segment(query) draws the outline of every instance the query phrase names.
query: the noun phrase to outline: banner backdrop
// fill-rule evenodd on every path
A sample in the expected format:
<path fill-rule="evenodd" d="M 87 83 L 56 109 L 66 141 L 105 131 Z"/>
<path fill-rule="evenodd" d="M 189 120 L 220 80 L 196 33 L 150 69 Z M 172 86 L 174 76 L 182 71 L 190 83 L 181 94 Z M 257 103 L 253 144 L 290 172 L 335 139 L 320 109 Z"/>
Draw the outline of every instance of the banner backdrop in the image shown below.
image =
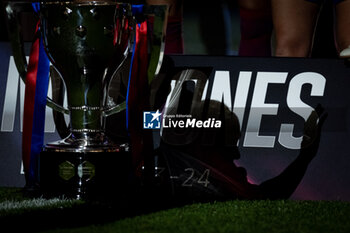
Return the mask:
<path fill-rule="evenodd" d="M 293 195 L 291 199 L 332 200 L 350 200 L 350 176 L 349 167 L 350 161 L 348 145 L 350 145 L 349 124 L 349 106 L 350 68 L 344 60 L 328 59 L 278 58 L 257 58 L 194 56 L 166 56 L 159 80 L 153 84 L 151 96 L 155 109 L 163 109 L 163 113 L 174 111 L 178 113 L 195 115 L 198 110 L 197 104 L 207 99 L 222 102 L 235 113 L 239 121 L 241 130 L 238 147 L 242 157 L 234 162 L 247 170 L 249 181 L 257 184 L 277 175 L 293 161 L 298 154 L 305 120 L 319 103 L 329 115 L 322 129 L 321 141 L 317 155 L 311 162 L 302 181 Z M 18 76 L 8 43 L 0 43 L 0 111 L 1 119 L 0 142 L 0 186 L 15 186 L 20 187 L 24 185 L 24 176 L 21 172 L 21 129 L 24 87 Z M 47 109 L 45 133 L 45 143 L 59 139 L 53 123 L 51 109 Z M 189 143 L 193 138 L 190 134 L 174 136 L 155 130 L 156 135 L 160 133 L 163 140 L 170 144 Z M 233 143 L 227 140 L 227 144 Z"/>
<path fill-rule="evenodd" d="M 164 114 L 172 116 L 177 113 L 195 115 L 202 110 L 198 107 L 203 100 L 212 100 L 223 103 L 234 112 L 240 122 L 241 134 L 238 145 L 241 156 L 235 163 L 247 170 L 248 180 L 253 183 L 258 184 L 281 173 L 298 155 L 303 133 L 304 124 L 313 109 L 319 104 L 324 108 L 328 115 L 322 129 L 320 145 L 316 157 L 311 161 L 301 182 L 292 197 L 293 199 L 330 200 L 350 200 L 350 173 L 348 167 L 350 161 L 348 146 L 350 142 L 349 127 L 349 106 L 350 68 L 347 61 L 332 59 L 272 58 L 215 57 L 207 56 L 171 56 L 166 60 L 163 71 L 165 83 L 157 91 L 169 93 L 166 98 Z M 162 139 L 171 145 L 180 145 L 192 142 L 196 138 L 188 132 L 177 134 L 162 134 Z M 154 101 L 161 103 L 161 95 L 154 95 Z M 225 134 L 230 134 L 230 128 L 227 126 Z M 235 140 L 224 142 L 230 144 Z M 171 119 L 166 121 L 168 126 Z"/>

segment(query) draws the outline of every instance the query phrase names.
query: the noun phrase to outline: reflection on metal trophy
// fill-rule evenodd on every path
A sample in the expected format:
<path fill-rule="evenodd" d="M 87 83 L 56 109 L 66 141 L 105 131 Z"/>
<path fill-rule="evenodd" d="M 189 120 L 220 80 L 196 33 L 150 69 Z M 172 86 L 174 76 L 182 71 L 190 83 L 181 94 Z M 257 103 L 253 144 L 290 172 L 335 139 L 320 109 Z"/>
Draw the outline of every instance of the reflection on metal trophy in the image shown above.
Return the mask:
<path fill-rule="evenodd" d="M 108 102 L 108 92 L 112 77 L 117 73 L 127 58 L 130 50 L 135 27 L 135 20 L 133 16 L 130 3 L 122 3 L 105 0 L 90 1 L 84 0 L 64 1 L 44 1 L 40 3 L 40 29 L 46 54 L 63 81 L 67 94 L 68 110 L 54 103 L 48 97 L 48 105 L 58 112 L 69 114 L 70 130 L 69 136 L 57 142 L 48 143 L 40 154 L 39 159 L 39 184 L 41 192 L 49 196 L 65 196 L 75 198 L 102 198 L 109 197 L 116 198 L 121 196 L 129 183 L 130 165 L 131 158 L 127 144 L 119 145 L 109 139 L 105 132 L 105 125 L 106 117 L 119 112 L 125 108 L 125 102 L 121 104 L 112 106 Z M 6 8 L 14 56 L 21 77 L 25 77 L 27 70 L 20 40 L 15 11 L 23 6 L 27 8 L 30 3 L 9 2 Z"/>
<path fill-rule="evenodd" d="M 79 198 L 112 194 L 116 194 L 117 189 L 115 182 L 127 182 L 128 172 L 128 166 L 130 158 L 127 145 L 118 145 L 111 141 L 105 134 L 104 124 L 106 116 L 118 111 L 122 106 L 107 107 L 107 96 L 108 88 L 112 75 L 121 67 L 127 56 L 130 46 L 130 39 L 133 32 L 133 21 L 130 4 L 101 1 L 90 2 L 78 1 L 70 3 L 50 2 L 42 3 L 40 12 L 41 28 L 43 35 L 43 40 L 46 52 L 51 62 L 60 74 L 64 82 L 67 92 L 71 134 L 63 140 L 47 144 L 40 156 L 40 187 L 44 193 L 62 194 Z"/>
<path fill-rule="evenodd" d="M 71 133 L 69 137 L 56 143 L 51 143 L 46 146 L 46 151 L 97 152 L 119 151 L 119 146 L 115 145 L 104 135 L 103 117 L 110 114 L 111 109 L 106 109 L 106 94 L 111 77 L 110 70 L 117 70 L 126 58 L 129 47 L 132 25 L 130 5 L 100 2 L 92 3 L 57 3 L 47 3 L 41 5 L 41 22 L 45 48 L 49 58 L 63 78 L 67 91 L 71 128 Z"/>
<path fill-rule="evenodd" d="M 64 108 L 47 97 L 47 105 L 56 111 L 55 123 L 58 128 L 58 117 L 62 123 L 63 114 L 69 114 L 69 135 L 58 141 L 46 144 L 39 156 L 38 182 L 41 193 L 48 196 L 63 196 L 81 199 L 117 199 L 121 200 L 128 195 L 127 191 L 133 184 L 130 178 L 133 171 L 131 154 L 127 143 L 117 143 L 106 135 L 105 128 L 115 128 L 106 123 L 107 117 L 120 112 L 126 108 L 126 102 L 116 105 L 111 105 L 110 88 L 113 80 L 130 64 L 128 53 L 133 50 L 133 39 L 136 32 L 136 17 L 133 13 L 130 1 L 117 2 L 109 0 L 97 0 L 93 1 L 83 0 L 63 1 L 47 0 L 40 3 L 40 31 L 45 51 L 54 68 L 51 72 L 51 78 L 56 82 L 58 76 L 62 79 L 67 96 L 68 108 Z M 152 81 L 159 71 L 163 56 L 167 6 L 146 6 L 141 14 L 155 16 L 155 25 L 152 31 L 153 38 L 148 49 L 149 61 L 146 61 L 148 82 Z M 17 21 L 17 16 L 23 8 L 31 10 L 31 2 L 9 1 L 6 7 L 10 35 L 16 65 L 21 77 L 26 77 L 27 69 Z M 114 124 L 120 124 L 116 120 Z"/>

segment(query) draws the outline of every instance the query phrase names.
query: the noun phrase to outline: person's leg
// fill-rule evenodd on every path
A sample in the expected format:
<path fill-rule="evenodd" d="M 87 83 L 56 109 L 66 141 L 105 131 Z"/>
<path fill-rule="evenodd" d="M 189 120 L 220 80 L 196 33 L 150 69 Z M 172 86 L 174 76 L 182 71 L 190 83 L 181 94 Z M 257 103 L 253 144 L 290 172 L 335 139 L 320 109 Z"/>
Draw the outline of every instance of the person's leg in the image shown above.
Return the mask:
<path fill-rule="evenodd" d="M 181 17 L 182 15 L 182 10 L 183 0 L 146 0 L 146 3 L 150 5 L 169 5 L 169 16 L 171 17 L 175 16 L 176 17 Z"/>
<path fill-rule="evenodd" d="M 271 56 L 271 47 L 272 21 L 270 2 L 270 0 L 239 0 L 240 20 L 240 26 L 241 34 L 239 52 L 239 56 Z"/>
<path fill-rule="evenodd" d="M 183 35 L 183 29 L 182 25 L 183 17 L 183 0 L 146 0 L 146 3 L 152 5 L 169 5 L 169 11 L 167 28 L 166 35 L 165 54 L 181 54 L 184 52 Z"/>
<path fill-rule="evenodd" d="M 312 45 L 315 25 L 317 19 L 319 8 L 318 4 L 303 0 L 271 0 L 273 20 L 276 36 L 276 56 L 293 57 L 305 57 L 309 56 Z"/>
<path fill-rule="evenodd" d="M 341 2 L 336 5 L 336 37 L 338 52 L 339 52 L 341 56 L 344 55 L 343 57 L 350 57 L 350 50 L 349 45 L 350 47 L 350 1 L 346 0 Z"/>

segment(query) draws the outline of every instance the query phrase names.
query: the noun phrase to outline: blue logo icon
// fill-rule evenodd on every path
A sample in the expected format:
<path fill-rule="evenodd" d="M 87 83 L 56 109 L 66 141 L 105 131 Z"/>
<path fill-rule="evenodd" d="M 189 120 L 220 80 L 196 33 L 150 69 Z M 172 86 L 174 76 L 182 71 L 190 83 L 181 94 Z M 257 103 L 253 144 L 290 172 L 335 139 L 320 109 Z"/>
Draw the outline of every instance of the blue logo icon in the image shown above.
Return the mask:
<path fill-rule="evenodd" d="M 144 112 L 143 115 L 143 128 L 146 129 L 160 129 L 161 125 L 161 119 L 160 121 L 161 112 L 160 114 L 158 109 L 156 112 Z"/>

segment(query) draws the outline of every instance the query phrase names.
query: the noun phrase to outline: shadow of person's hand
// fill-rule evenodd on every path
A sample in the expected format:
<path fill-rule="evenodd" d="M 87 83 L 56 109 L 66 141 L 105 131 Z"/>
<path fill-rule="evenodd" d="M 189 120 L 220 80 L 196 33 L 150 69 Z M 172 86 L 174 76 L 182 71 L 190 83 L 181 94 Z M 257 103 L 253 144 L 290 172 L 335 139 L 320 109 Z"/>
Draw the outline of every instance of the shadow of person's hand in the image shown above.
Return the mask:
<path fill-rule="evenodd" d="M 322 127 L 327 116 L 320 104 L 318 105 L 314 111 L 310 115 L 306 121 L 304 125 L 304 134 L 302 142 L 299 156 L 279 175 L 264 182 L 259 186 L 265 198 L 274 199 L 289 198 L 298 186 L 304 175 L 310 162 L 316 156 L 319 145 Z"/>

